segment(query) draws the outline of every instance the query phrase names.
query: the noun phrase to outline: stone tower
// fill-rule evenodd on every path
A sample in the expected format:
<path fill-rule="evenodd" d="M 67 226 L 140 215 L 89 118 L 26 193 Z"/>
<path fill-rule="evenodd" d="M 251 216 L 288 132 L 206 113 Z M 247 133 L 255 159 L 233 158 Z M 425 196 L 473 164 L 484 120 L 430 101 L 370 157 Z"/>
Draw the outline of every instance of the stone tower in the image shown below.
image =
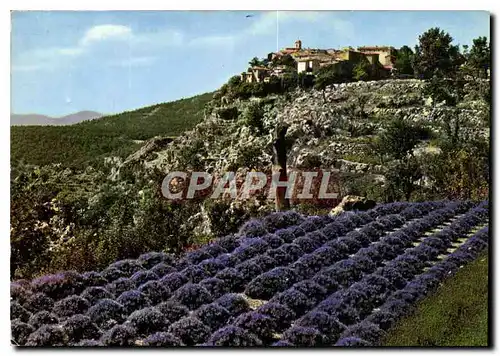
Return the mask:
<path fill-rule="evenodd" d="M 297 40 L 296 42 L 295 40 L 295 47 L 297 50 L 301 50 L 302 46 L 302 44 L 301 40 Z"/>

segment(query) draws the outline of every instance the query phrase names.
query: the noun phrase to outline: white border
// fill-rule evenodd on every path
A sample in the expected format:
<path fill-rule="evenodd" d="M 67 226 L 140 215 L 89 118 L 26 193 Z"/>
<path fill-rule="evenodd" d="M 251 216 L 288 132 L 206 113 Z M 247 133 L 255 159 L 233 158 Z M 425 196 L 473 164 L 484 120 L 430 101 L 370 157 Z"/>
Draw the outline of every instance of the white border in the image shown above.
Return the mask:
<path fill-rule="evenodd" d="M 8 315 L 7 306 L 10 299 L 8 283 L 9 277 L 9 255 L 10 247 L 7 237 L 9 233 L 9 184 L 10 160 L 10 137 L 9 133 L 10 117 L 10 74 L 10 10 L 249 10 L 370 10 L 487 10 L 498 15 L 498 1 L 479 0 L 471 1 L 443 1 L 423 0 L 408 2 L 392 0 L 378 1 L 365 1 L 353 0 L 342 2 L 337 2 L 313 0 L 302 1 L 292 0 L 271 2 L 264 0 L 255 0 L 246 2 L 224 1 L 206 1 L 186 0 L 166 3 L 162 1 L 142 0 L 133 6 L 126 2 L 106 2 L 102 0 L 74 0 L 70 1 L 52 0 L 28 0 L 16 1 L 8 0 L 1 3 L 2 8 L 0 25 L 2 29 L 1 33 L 2 49 L 2 86 L 4 90 L 0 100 L 3 113 L 3 122 L 1 159 L 4 173 L 0 177 L 2 186 L 1 213 L 0 224 L 2 233 L 1 264 L 2 282 L 0 295 L 4 313 L 0 320 L 2 355 L 14 354 L 14 348 L 10 346 L 10 321 Z M 364 354 L 380 354 L 388 350 L 372 351 L 358 350 Z M 498 76 L 497 69 L 498 57 L 494 57 L 495 61 L 493 67 L 494 79 Z M 494 127 L 493 137 L 500 138 L 498 122 Z M 498 39 L 493 34 L 492 39 L 492 47 L 497 49 Z M 191 353 L 196 351 L 179 351 L 169 350 L 159 352 L 180 353 Z M 136 353 L 140 350 L 116 350 L 121 353 Z M 492 152 L 498 152 L 498 143 L 493 142 Z M 323 352 L 345 353 L 350 351 L 339 351 L 330 349 Z M 36 351 L 46 354 L 52 353 L 54 349 Z M 495 276 L 499 276 L 498 269 L 499 264 L 495 262 Z M 63 354 L 70 354 L 71 349 L 58 351 Z M 452 352 L 474 352 L 471 350 L 452 350 Z M 495 209 L 495 218 L 491 221 L 496 221 L 500 212 Z M 495 89 L 495 102 L 498 102 L 499 93 Z M 261 350 L 259 354 L 268 354 L 272 351 Z M 439 351 L 423 350 L 430 355 Z M 498 296 L 498 282 L 493 295 Z M 497 307 L 494 319 L 499 320 Z M 89 355 L 93 351 L 79 351 Z M 104 353 L 114 352 L 109 350 L 97 351 Z M 239 350 L 231 350 L 230 352 L 238 354 Z M 498 166 L 497 154 L 494 167 Z M 499 244 L 494 242 L 495 250 Z M 304 353 L 308 351 L 305 350 L 296 352 Z M 495 196 L 492 201 L 496 201 Z"/>

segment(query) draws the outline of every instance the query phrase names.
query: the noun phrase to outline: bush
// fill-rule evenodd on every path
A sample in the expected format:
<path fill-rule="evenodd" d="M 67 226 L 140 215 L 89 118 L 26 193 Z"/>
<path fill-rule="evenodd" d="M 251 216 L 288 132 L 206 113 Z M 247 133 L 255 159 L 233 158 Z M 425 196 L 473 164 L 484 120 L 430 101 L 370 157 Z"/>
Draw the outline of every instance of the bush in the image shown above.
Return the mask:
<path fill-rule="evenodd" d="M 154 273 L 150 271 L 138 271 L 131 276 L 130 279 L 135 285 L 137 287 L 149 281 L 156 280 L 158 280 L 159 277 Z"/>
<path fill-rule="evenodd" d="M 184 346 L 181 340 L 175 336 L 169 333 L 165 332 L 158 332 L 149 336 L 143 340 L 143 346 L 159 347 L 182 346 Z"/>
<path fill-rule="evenodd" d="M 288 307 L 295 312 L 298 317 L 304 314 L 314 306 L 314 301 L 313 301 L 307 297 L 302 293 L 296 290 L 288 290 L 284 292 L 277 295 L 271 299 L 271 302 L 282 304 Z"/>
<path fill-rule="evenodd" d="M 276 324 L 276 331 L 280 332 L 287 328 L 290 324 L 296 317 L 295 313 L 288 307 L 284 305 L 277 303 L 272 302 L 268 302 L 257 309 L 256 311 L 261 314 L 267 315 L 273 319 Z"/>
<path fill-rule="evenodd" d="M 130 279 L 125 277 L 121 277 L 116 280 L 108 284 L 105 288 L 116 297 L 120 296 L 123 293 L 134 288 L 135 288 L 135 283 Z"/>
<path fill-rule="evenodd" d="M 102 336 L 100 341 L 106 346 L 134 346 L 134 342 L 136 338 L 136 330 L 132 327 L 128 325 L 116 325 L 109 330 Z"/>
<path fill-rule="evenodd" d="M 316 347 L 325 345 L 325 336 L 315 328 L 309 327 L 294 326 L 286 331 L 283 335 L 284 340 L 288 341 L 296 346 L 309 347 Z"/>
<path fill-rule="evenodd" d="M 257 277 L 249 283 L 244 293 L 255 299 L 263 299 L 267 300 L 277 293 L 283 291 L 294 283 L 297 277 L 289 268 L 278 267 Z"/>
<path fill-rule="evenodd" d="M 262 341 L 255 335 L 245 330 L 233 325 L 231 325 L 223 328 L 214 333 L 210 338 L 207 344 L 210 346 L 241 347 L 248 347 L 263 346 Z"/>
<path fill-rule="evenodd" d="M 308 313 L 298 320 L 295 325 L 303 327 L 311 327 L 315 328 L 323 334 L 326 338 L 327 344 L 333 343 L 340 335 L 345 329 L 345 325 L 333 317 L 323 312 L 317 311 L 313 311 Z"/>
<path fill-rule="evenodd" d="M 202 306 L 194 312 L 194 316 L 200 320 L 204 324 L 209 327 L 212 331 L 216 330 L 224 325 L 229 319 L 231 315 L 229 311 L 225 308 L 215 303 L 210 304 Z"/>
<path fill-rule="evenodd" d="M 182 274 L 178 272 L 174 272 L 166 275 L 160 281 L 160 283 L 172 292 L 176 290 L 188 282 L 188 281 L 187 277 Z"/>
<path fill-rule="evenodd" d="M 224 281 L 218 278 L 209 278 L 202 280 L 199 284 L 207 290 L 214 298 L 218 298 L 225 294 L 225 293 L 229 292 L 229 289 Z"/>
<path fill-rule="evenodd" d="M 137 332 L 140 335 L 145 336 L 152 333 L 161 331 L 165 331 L 168 326 L 170 322 L 166 317 L 159 309 L 152 307 L 146 307 L 148 308 L 141 309 L 134 312 L 129 316 L 127 320 Z"/>
<path fill-rule="evenodd" d="M 83 293 L 80 296 L 85 299 L 90 303 L 88 304 L 93 305 L 102 299 L 113 299 L 113 294 L 109 292 L 109 291 L 102 287 L 90 287 L 86 289 L 85 289 Z"/>
<path fill-rule="evenodd" d="M 250 310 L 250 307 L 247 301 L 241 295 L 233 293 L 228 293 L 221 297 L 216 300 L 215 302 L 228 310 L 231 314 L 234 317 L 239 315 Z"/>
<path fill-rule="evenodd" d="M 57 302 L 54 305 L 53 312 L 59 316 L 64 317 L 70 316 L 76 314 L 82 314 L 86 312 L 90 306 L 89 302 L 85 299 L 80 296 L 74 295 Z"/>
<path fill-rule="evenodd" d="M 119 323 L 123 321 L 123 316 L 126 312 L 124 306 L 115 301 L 108 299 L 103 299 L 89 309 L 87 313 L 91 320 L 99 326 L 102 327 L 110 320 L 114 320 Z"/>
<path fill-rule="evenodd" d="M 210 329 L 205 325 L 198 319 L 193 317 L 186 317 L 174 323 L 168 328 L 168 332 L 179 338 L 185 345 L 189 346 L 193 346 L 200 343 L 204 342 L 208 338 L 210 334 Z"/>
<path fill-rule="evenodd" d="M 194 310 L 204 304 L 210 303 L 213 299 L 209 292 L 203 287 L 199 285 L 188 283 L 182 287 L 177 290 L 174 294 L 172 298 L 173 301 L 176 301 L 187 306 L 190 310 Z"/>
<path fill-rule="evenodd" d="M 176 272 L 176 269 L 173 267 L 164 263 L 158 263 L 151 268 L 150 271 L 154 273 L 160 278 L 161 278 L 170 273 Z"/>
<path fill-rule="evenodd" d="M 153 304 L 157 304 L 171 297 L 171 292 L 163 285 L 158 281 L 152 281 L 147 282 L 139 287 L 138 291 L 144 294 Z"/>
<path fill-rule="evenodd" d="M 32 326 L 36 329 L 37 329 L 44 325 L 57 324 L 59 323 L 58 317 L 54 314 L 48 311 L 40 311 L 30 317 L 28 321 L 28 324 Z"/>
<path fill-rule="evenodd" d="M 98 339 L 101 335 L 99 330 L 96 324 L 92 322 L 88 316 L 77 314 L 70 317 L 64 322 L 63 326 L 68 336 L 69 342 L 78 342 L 84 339 Z"/>
<path fill-rule="evenodd" d="M 242 314 L 236 318 L 233 324 L 238 327 L 247 330 L 258 337 L 265 342 L 272 339 L 273 335 L 277 328 L 276 323 L 272 318 L 267 315 L 252 311 Z"/>
<path fill-rule="evenodd" d="M 10 310 L 11 320 L 16 319 L 18 319 L 24 322 L 27 322 L 31 315 L 31 313 L 29 312 L 17 302 L 13 300 L 10 304 Z"/>
<path fill-rule="evenodd" d="M 57 346 L 64 346 L 66 343 L 66 335 L 62 327 L 57 325 L 43 325 L 37 330 L 31 334 L 29 336 L 26 343 L 26 346 L 35 346 L 33 347 L 48 346 L 52 347 Z"/>
<path fill-rule="evenodd" d="M 174 260 L 173 257 L 163 252 L 150 252 L 143 254 L 138 257 L 137 260 L 144 268 L 149 269 L 153 268 L 156 265 L 162 263 L 168 265 L 172 264 Z"/>
<path fill-rule="evenodd" d="M 158 304 L 156 307 L 160 312 L 164 314 L 167 319 L 171 321 L 178 320 L 186 316 L 188 316 L 189 312 L 189 309 L 185 306 L 176 302 L 172 301 L 168 301 Z"/>
<path fill-rule="evenodd" d="M 17 344 L 21 346 L 25 344 L 27 342 L 29 335 L 33 333 L 36 329 L 34 327 L 17 319 L 16 320 L 12 320 L 11 325 L 11 332 L 13 341 Z"/>
<path fill-rule="evenodd" d="M 124 310 L 126 314 L 130 314 L 135 311 L 150 306 L 151 302 L 147 296 L 143 293 L 137 290 L 130 290 L 123 293 L 118 297 L 116 301 L 121 305 L 122 305 Z"/>
<path fill-rule="evenodd" d="M 57 273 L 58 274 L 47 275 L 37 278 L 32 281 L 31 286 L 34 292 L 40 292 L 45 294 L 54 300 L 58 300 L 68 296 L 81 293 L 84 285 L 84 280 L 82 276 L 76 272 L 72 271 Z"/>

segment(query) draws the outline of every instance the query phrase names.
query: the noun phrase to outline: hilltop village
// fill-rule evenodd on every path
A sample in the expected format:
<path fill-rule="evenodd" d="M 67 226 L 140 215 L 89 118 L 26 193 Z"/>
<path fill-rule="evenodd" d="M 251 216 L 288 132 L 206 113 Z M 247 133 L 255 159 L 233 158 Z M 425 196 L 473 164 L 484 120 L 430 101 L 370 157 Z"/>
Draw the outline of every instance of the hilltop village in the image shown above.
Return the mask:
<path fill-rule="evenodd" d="M 371 72 L 373 76 L 381 79 L 389 77 L 395 74 L 394 65 L 396 58 L 396 48 L 389 46 L 365 46 L 355 49 L 351 47 L 344 48 L 340 50 L 334 49 L 323 49 L 303 48 L 301 40 L 297 40 L 294 47 L 284 48 L 277 52 L 269 53 L 267 58 L 260 60 L 257 58 L 252 59 L 250 66 L 246 72 L 241 73 L 240 78 L 242 82 L 252 83 L 263 82 L 269 82 L 273 76 L 280 77 L 292 68 L 296 68 L 297 74 L 303 73 L 313 75 L 321 68 L 328 66 L 334 68 L 335 72 L 341 76 L 346 76 L 350 75 L 357 64 L 364 62 L 371 67 Z"/>

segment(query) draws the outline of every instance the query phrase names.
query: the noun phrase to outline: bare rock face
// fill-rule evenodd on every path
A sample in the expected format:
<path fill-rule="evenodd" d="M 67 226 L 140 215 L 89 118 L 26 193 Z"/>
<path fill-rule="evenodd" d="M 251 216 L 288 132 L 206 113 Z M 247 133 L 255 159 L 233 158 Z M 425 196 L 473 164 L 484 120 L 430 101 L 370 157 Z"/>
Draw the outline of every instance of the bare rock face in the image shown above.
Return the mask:
<path fill-rule="evenodd" d="M 342 199 L 341 203 L 331 210 L 330 215 L 334 216 L 339 214 L 345 211 L 358 210 L 368 210 L 373 208 L 377 204 L 373 200 L 369 200 L 364 197 L 357 196 L 353 195 L 347 195 Z"/>

